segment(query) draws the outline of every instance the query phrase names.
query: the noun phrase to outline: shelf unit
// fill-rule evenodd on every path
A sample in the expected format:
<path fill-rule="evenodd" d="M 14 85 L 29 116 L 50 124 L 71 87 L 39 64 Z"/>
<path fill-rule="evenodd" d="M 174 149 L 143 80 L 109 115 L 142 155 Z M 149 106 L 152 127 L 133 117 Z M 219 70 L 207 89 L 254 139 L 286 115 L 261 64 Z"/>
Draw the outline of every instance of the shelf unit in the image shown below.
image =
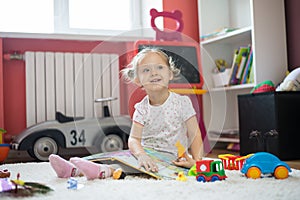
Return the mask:
<path fill-rule="evenodd" d="M 249 93 L 254 86 L 266 80 L 270 80 L 276 85 L 284 79 L 287 68 L 287 60 L 284 5 L 284 0 L 198 0 L 199 23 L 200 35 L 207 35 L 223 28 L 235 28 L 236 30 L 221 35 L 214 38 L 206 39 L 200 43 L 203 75 L 205 83 L 204 87 L 208 92 L 203 95 L 203 106 L 204 120 L 208 133 L 212 131 L 221 133 L 227 130 L 239 130 L 237 95 Z M 234 50 L 241 46 L 245 46 L 251 44 L 253 51 L 253 64 L 254 82 L 246 84 L 215 88 L 212 78 L 213 69 L 216 67 L 214 61 L 217 59 L 224 59 L 231 66 Z M 232 142 L 231 138 L 226 139 L 222 138 L 222 142 Z"/>

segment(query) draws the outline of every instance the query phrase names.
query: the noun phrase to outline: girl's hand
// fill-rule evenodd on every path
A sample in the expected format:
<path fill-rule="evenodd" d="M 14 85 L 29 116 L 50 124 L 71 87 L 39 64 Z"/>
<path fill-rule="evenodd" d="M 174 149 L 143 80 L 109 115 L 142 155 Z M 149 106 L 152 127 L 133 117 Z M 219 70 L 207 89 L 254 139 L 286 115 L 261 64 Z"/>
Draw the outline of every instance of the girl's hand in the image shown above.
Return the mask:
<path fill-rule="evenodd" d="M 183 167 L 186 168 L 190 168 L 197 162 L 191 158 L 191 157 L 186 154 L 183 154 L 185 155 L 181 158 L 177 158 L 179 159 L 172 161 L 174 165 L 175 164 L 177 166 Z"/>
<path fill-rule="evenodd" d="M 137 156 L 139 167 L 139 168 L 144 167 L 146 170 L 147 171 L 158 172 L 158 168 L 155 162 L 146 154 L 142 154 L 138 156 Z"/>

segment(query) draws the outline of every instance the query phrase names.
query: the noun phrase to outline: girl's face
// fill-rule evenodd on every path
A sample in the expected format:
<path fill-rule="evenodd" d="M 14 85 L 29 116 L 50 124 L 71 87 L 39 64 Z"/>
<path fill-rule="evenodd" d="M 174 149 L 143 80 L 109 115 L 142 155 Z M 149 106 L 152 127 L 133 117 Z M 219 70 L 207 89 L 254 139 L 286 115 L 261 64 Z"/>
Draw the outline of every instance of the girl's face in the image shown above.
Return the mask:
<path fill-rule="evenodd" d="M 145 88 L 146 90 L 150 90 L 154 91 L 163 89 L 168 88 L 169 81 L 173 79 L 173 74 L 169 68 L 168 63 L 159 53 L 151 52 L 144 56 L 139 63 L 137 67 L 137 74 L 136 83 L 140 86 Z"/>

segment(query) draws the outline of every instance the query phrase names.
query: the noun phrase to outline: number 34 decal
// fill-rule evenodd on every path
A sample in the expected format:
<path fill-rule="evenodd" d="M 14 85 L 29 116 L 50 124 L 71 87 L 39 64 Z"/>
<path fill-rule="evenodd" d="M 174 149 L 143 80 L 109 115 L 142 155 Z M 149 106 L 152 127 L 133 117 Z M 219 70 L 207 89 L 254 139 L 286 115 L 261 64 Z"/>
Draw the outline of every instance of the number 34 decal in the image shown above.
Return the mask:
<path fill-rule="evenodd" d="M 73 145 L 74 146 L 78 144 L 78 143 L 84 145 L 86 141 L 85 135 L 85 131 L 83 129 L 79 134 L 76 130 L 72 130 L 70 133 L 70 134 L 72 137 L 72 139 L 70 141 L 71 145 Z"/>

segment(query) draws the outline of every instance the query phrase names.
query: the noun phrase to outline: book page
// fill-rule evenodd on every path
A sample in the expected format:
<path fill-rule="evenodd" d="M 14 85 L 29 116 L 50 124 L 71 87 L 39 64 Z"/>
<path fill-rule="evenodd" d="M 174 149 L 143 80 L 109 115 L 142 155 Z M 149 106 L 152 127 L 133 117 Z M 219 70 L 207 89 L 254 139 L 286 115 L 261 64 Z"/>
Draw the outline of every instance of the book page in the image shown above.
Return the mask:
<path fill-rule="evenodd" d="M 162 153 L 151 149 L 145 148 L 145 152 L 155 161 L 159 169 L 157 173 L 147 172 L 144 168 L 138 169 L 138 162 L 136 158 L 131 154 L 129 150 L 125 150 L 113 152 L 100 153 L 85 157 L 84 158 L 96 162 L 98 161 L 102 163 L 111 164 L 115 164 L 120 165 L 123 170 L 132 173 L 144 173 L 158 179 L 176 179 L 178 172 L 184 172 L 186 175 L 189 169 L 178 167 L 172 164 L 174 157 L 166 153 Z"/>

